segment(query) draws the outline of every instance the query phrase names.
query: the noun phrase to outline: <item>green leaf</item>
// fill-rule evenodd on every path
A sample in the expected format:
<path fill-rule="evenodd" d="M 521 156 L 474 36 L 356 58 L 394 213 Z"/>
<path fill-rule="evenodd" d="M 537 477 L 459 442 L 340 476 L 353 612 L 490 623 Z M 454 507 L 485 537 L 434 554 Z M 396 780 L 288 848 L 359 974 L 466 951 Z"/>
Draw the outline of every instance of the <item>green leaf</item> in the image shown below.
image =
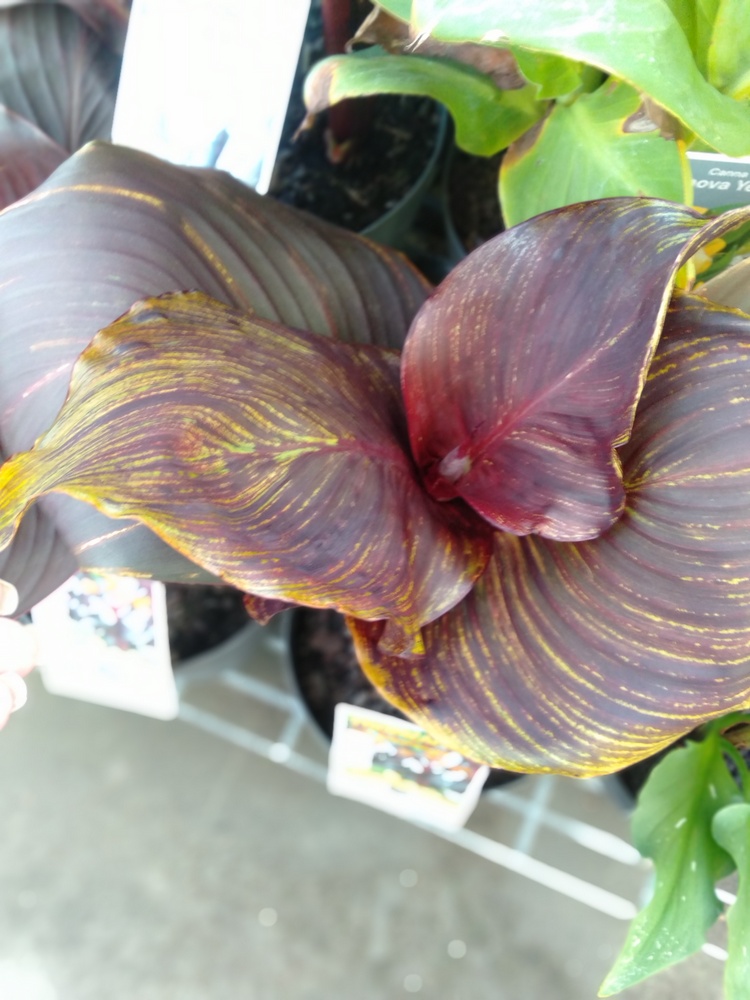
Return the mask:
<path fill-rule="evenodd" d="M 736 225 L 750 217 L 750 209 L 723 216 L 706 225 L 699 214 L 667 202 L 626 198 L 573 205 L 530 220 L 501 234 L 475 251 L 445 279 L 416 315 L 403 350 L 402 377 L 412 451 L 428 488 L 437 499 L 462 498 L 496 528 L 521 535 L 534 532 L 562 542 L 590 539 L 611 527 L 623 511 L 624 495 L 617 449 L 627 440 L 647 368 L 659 337 L 675 271 L 699 247 L 719 234 L 713 227 Z"/>
<path fill-rule="evenodd" d="M 382 8 L 395 17 L 405 22 L 409 22 L 411 16 L 412 0 L 382 0 L 378 0 L 378 6 Z"/>
<path fill-rule="evenodd" d="M 714 307 L 697 297 L 679 296 L 673 303 L 637 409 L 631 439 L 620 451 L 626 495 L 626 511 L 610 530 L 588 543 L 560 543 L 532 535 L 521 538 L 497 532 L 493 559 L 467 599 L 423 630 L 424 658 L 391 658 L 376 650 L 377 627 L 352 623 L 363 668 L 390 701 L 442 742 L 485 764 L 517 771 L 556 772 L 583 777 L 610 773 L 658 752 L 701 723 L 750 706 L 750 410 L 750 317 Z M 537 365 L 547 352 L 536 350 L 531 356 Z"/>
<path fill-rule="evenodd" d="M 520 70 L 526 78 L 537 86 L 537 100 L 552 99 L 570 94 L 581 85 L 582 67 L 580 63 L 557 56 L 514 47 L 513 51 Z"/>
<path fill-rule="evenodd" d="M 409 94 L 433 98 L 446 106 L 454 119 L 456 143 L 470 154 L 489 156 L 505 148 L 535 123 L 543 114 L 544 106 L 536 100 L 534 87 L 503 91 L 485 74 L 453 60 L 418 56 L 374 55 L 369 51 L 342 56 L 332 56 L 313 67 L 305 82 L 305 102 L 309 113 L 316 113 L 345 99 L 388 93 Z"/>
<path fill-rule="evenodd" d="M 697 65 L 703 76 L 707 76 L 707 57 L 717 13 L 721 0 L 666 0 L 667 4 L 672 11 L 684 33 L 689 43 Z"/>
<path fill-rule="evenodd" d="M 514 144 L 503 159 L 500 176 L 501 203 L 506 224 L 512 226 L 541 213 L 567 204 L 607 197 L 626 195 L 645 195 L 690 204 L 692 200 L 692 182 L 684 150 L 680 144 L 663 140 L 656 127 L 640 114 L 641 101 L 637 92 L 627 85 L 608 81 L 592 94 L 584 94 L 568 105 L 558 104 L 543 122 Z"/>
<path fill-rule="evenodd" d="M 715 22 L 708 52 L 708 79 L 716 87 L 737 100 L 747 100 L 750 96 L 750 18 L 746 0 L 721 0 Z"/>
<path fill-rule="evenodd" d="M 655 870 L 654 896 L 632 922 L 623 949 L 601 987 L 599 996 L 609 996 L 627 988 L 692 954 L 702 947 L 706 933 L 724 909 L 715 892 L 714 882 L 731 872 L 734 866 L 730 857 L 714 840 L 710 829 L 714 816 L 737 796 L 737 788 L 724 762 L 718 737 L 710 733 L 702 742 L 692 742 L 671 752 L 655 767 L 641 793 L 632 820 L 633 843 L 643 856 L 653 859 Z"/>
<path fill-rule="evenodd" d="M 677 118 L 689 130 L 720 151 L 735 157 L 750 153 L 750 108 L 717 91 L 700 73 L 686 36 L 664 0 L 572 0 L 564 5 L 550 0 L 527 0 L 522 5 L 515 0 L 413 0 L 411 26 L 443 41 L 473 41 L 499 45 L 528 47 L 594 65 L 643 92 Z"/>
<path fill-rule="evenodd" d="M 713 818 L 712 829 L 714 839 L 732 858 L 739 872 L 739 887 L 736 901 L 731 907 L 727 916 L 728 934 L 728 956 L 724 977 L 724 990 L 725 1000 L 747 1000 L 750 975 L 750 804 L 746 802 L 729 805 L 717 812 Z"/>
<path fill-rule="evenodd" d="M 386 643 L 393 650 L 414 650 L 419 628 L 463 598 L 486 564 L 490 545 L 487 531 L 454 505 L 435 504 L 422 488 L 410 456 L 399 383 L 399 354 L 369 345 L 351 345 L 246 317 L 199 292 L 146 300 L 96 336 L 74 366 L 68 398 L 52 428 L 28 452 L 17 454 L 0 469 L 0 547 L 7 545 L 24 510 L 35 497 L 57 490 L 94 504 L 114 518 L 138 518 L 172 546 L 226 581 L 260 597 L 336 609 L 368 619 L 388 619 Z"/>

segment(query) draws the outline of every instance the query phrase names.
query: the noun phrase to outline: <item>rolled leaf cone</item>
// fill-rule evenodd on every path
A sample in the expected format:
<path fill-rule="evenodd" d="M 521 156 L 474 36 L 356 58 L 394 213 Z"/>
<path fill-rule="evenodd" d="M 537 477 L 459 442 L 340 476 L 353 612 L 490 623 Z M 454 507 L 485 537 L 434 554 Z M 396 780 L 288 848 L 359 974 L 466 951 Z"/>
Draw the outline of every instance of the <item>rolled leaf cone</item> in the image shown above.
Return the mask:
<path fill-rule="evenodd" d="M 386 621 L 382 644 L 395 652 L 419 651 L 420 626 L 440 616 L 466 595 L 488 561 L 491 544 L 487 526 L 461 504 L 438 504 L 423 489 L 411 458 L 400 390 L 398 352 L 370 345 L 352 345 L 247 317 L 198 292 L 148 299 L 96 336 L 74 367 L 69 396 L 54 425 L 29 452 L 17 454 L 0 469 L 0 546 L 7 545 L 29 502 L 53 489 L 90 502 L 114 517 L 137 517 L 174 547 L 220 577 L 269 602 L 292 601 Z"/>
<path fill-rule="evenodd" d="M 395 658 L 377 650 L 378 624 L 350 621 L 363 669 L 389 700 L 444 742 L 489 765 L 520 771 L 558 772 L 582 777 L 609 773 L 657 752 L 705 720 L 750 706 L 750 396 L 750 317 L 686 295 L 674 301 L 637 410 L 631 441 L 622 449 L 625 513 L 609 531 L 588 543 L 557 543 L 539 537 L 496 534 L 493 560 L 465 601 L 422 631 L 427 654 L 420 658 Z"/>
<path fill-rule="evenodd" d="M 426 282 L 404 258 L 369 241 L 260 196 L 223 172 L 180 168 L 134 150 L 94 142 L 69 159 L 38 190 L 0 215 L 0 306 L 3 316 L 0 353 L 0 438 L 6 454 L 26 449 L 50 426 L 64 399 L 73 362 L 93 337 L 143 296 L 195 288 L 257 316 L 342 339 L 401 346 L 412 317 L 430 289 Z M 50 516 L 80 564 L 90 568 L 109 568 L 172 580 L 215 579 L 133 523 L 113 522 L 85 504 L 56 495 L 43 501 L 40 516 Z"/>
<path fill-rule="evenodd" d="M 578 541 L 596 537 L 620 517 L 625 499 L 618 449 L 627 441 L 644 381 L 657 344 L 677 268 L 701 246 L 750 218 L 750 210 L 736 210 L 707 223 L 698 212 L 656 199 L 614 198 L 568 206 L 536 217 L 494 238 L 466 258 L 440 285 L 415 317 L 404 350 L 401 372 L 413 453 L 431 494 L 439 499 L 462 498 L 496 528 L 522 535 L 533 532 L 558 541 Z"/>

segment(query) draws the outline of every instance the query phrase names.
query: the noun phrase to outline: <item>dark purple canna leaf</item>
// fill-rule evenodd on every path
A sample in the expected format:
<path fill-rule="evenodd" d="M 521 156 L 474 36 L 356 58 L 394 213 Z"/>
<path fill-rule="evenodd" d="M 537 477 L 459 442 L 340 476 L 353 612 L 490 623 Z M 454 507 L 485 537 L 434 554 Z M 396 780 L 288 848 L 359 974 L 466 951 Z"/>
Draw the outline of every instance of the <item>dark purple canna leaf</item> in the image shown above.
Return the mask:
<path fill-rule="evenodd" d="M 61 147 L 72 153 L 91 139 L 110 137 L 120 62 L 119 57 L 67 7 L 59 4 L 32 4 L 0 9 L 0 103 L 37 127 Z"/>
<path fill-rule="evenodd" d="M 473 592 L 456 608 L 423 630 L 427 656 L 403 660 L 375 652 L 378 626 L 353 622 L 360 656 L 370 677 L 396 705 L 444 741 L 489 764 L 516 770 L 554 771 L 583 776 L 611 772 L 660 750 L 704 720 L 750 706 L 750 395 L 750 318 L 683 296 L 674 303 L 637 412 L 632 438 L 622 452 L 626 498 L 625 514 L 609 532 L 585 543 L 556 543 L 534 536 L 496 535 L 495 557 Z"/>
<path fill-rule="evenodd" d="M 76 571 L 77 565 L 75 559 L 58 532 L 52 520 L 37 506 L 31 510 L 23 520 L 11 546 L 0 553 L 0 579 L 14 581 L 19 589 L 19 614 L 28 610 L 66 580 Z"/>
<path fill-rule="evenodd" d="M 556 540 L 583 540 L 597 536 L 619 518 L 625 498 L 617 449 L 629 438 L 635 407 L 656 345 L 677 267 L 703 243 L 746 220 L 748 213 L 729 214 L 707 225 L 697 212 L 669 203 L 646 199 L 614 199 L 570 206 L 524 222 L 476 250 L 449 275 L 419 312 L 405 346 L 402 377 L 413 452 L 432 495 L 439 499 L 463 498 L 494 526 L 521 535 L 534 532 Z"/>
<path fill-rule="evenodd" d="M 0 1 L 0 210 L 26 195 L 46 179 L 72 152 L 91 139 L 110 136 L 120 58 L 67 7 L 56 4 L 3 5 Z M 95 4 L 86 4 L 93 11 Z"/>
<path fill-rule="evenodd" d="M 0 307 L 4 319 L 0 331 L 0 434 L 6 454 L 26 449 L 50 426 L 64 400 L 73 363 L 97 331 L 113 321 L 141 297 L 196 288 L 244 311 L 291 326 L 350 340 L 400 347 L 413 316 L 430 287 L 401 256 L 258 195 L 225 173 L 181 168 L 136 151 L 98 143 L 89 146 L 68 160 L 41 188 L 0 216 Z M 134 523 L 113 522 L 82 502 L 53 495 L 41 503 L 80 562 L 90 568 L 108 568 L 184 581 L 207 579 L 205 573 Z"/>
<path fill-rule="evenodd" d="M 68 153 L 27 120 L 0 106 L 0 162 L 2 166 L 0 173 L 0 211 L 23 197 L 40 185 L 67 157 Z"/>
<path fill-rule="evenodd" d="M 441 505 L 425 494 L 411 459 L 400 390 L 398 352 L 368 345 L 351 345 L 246 317 L 199 292 L 147 300 L 96 336 L 74 367 L 68 399 L 53 427 L 30 451 L 13 457 L 0 471 L 0 493 L 3 497 L 0 545 L 7 544 L 29 502 L 54 489 L 93 503 L 113 517 L 137 517 L 178 550 L 227 581 L 262 598 L 333 608 L 367 619 L 388 619 L 383 644 L 395 651 L 413 650 L 421 627 L 457 603 L 467 593 L 489 559 L 489 530 L 461 504 Z"/>
<path fill-rule="evenodd" d="M 61 4 L 70 8 L 98 35 L 116 52 L 121 53 L 124 46 L 131 4 L 129 0 L 0 0 L 0 8 L 12 8 L 20 6 Z"/>

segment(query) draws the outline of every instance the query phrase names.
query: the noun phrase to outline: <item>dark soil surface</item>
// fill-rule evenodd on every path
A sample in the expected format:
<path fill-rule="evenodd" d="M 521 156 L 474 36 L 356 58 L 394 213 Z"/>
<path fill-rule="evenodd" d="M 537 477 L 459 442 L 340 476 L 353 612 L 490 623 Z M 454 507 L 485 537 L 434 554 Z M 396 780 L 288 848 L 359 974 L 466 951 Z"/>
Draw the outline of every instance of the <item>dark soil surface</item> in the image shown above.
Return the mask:
<path fill-rule="evenodd" d="M 229 638 L 247 624 L 249 619 L 243 604 L 243 594 L 233 587 L 196 585 L 166 584 L 167 612 L 170 649 L 173 665 L 212 648 Z"/>
<path fill-rule="evenodd" d="M 459 240 L 465 249 L 470 252 L 502 231 L 504 227 L 499 205 L 498 182 L 502 152 L 490 158 L 470 155 L 455 148 L 448 166 L 447 190 L 448 208 L 451 220 Z"/>
<path fill-rule="evenodd" d="M 354 231 L 361 231 L 398 203 L 422 174 L 434 150 L 439 114 L 434 102 L 420 98 L 400 96 L 385 96 L 348 102 L 350 115 L 356 119 L 349 148 L 333 145 L 327 135 L 328 113 L 318 115 L 312 127 L 295 135 L 306 114 L 302 93 L 305 78 L 310 68 L 325 56 L 320 10 L 313 4 L 309 18 L 277 160 L 276 169 L 269 193 L 280 200 Z"/>
<path fill-rule="evenodd" d="M 335 705 L 342 702 L 400 718 L 407 718 L 383 698 L 365 676 L 356 658 L 353 641 L 342 615 L 333 611 L 302 608 L 295 610 L 291 630 L 290 651 L 298 688 L 314 720 L 327 738 L 332 739 Z M 489 774 L 485 788 L 496 787 L 521 777 L 517 774 L 496 769 Z"/>
<path fill-rule="evenodd" d="M 384 97 L 378 99 L 369 128 L 361 138 L 354 141 L 348 153 L 340 163 L 332 163 L 327 154 L 325 135 L 326 123 L 324 114 L 317 117 L 314 126 L 282 144 L 277 161 L 276 172 L 269 193 L 280 200 L 354 231 L 362 231 L 397 204 L 420 177 L 431 157 L 437 132 L 438 113 L 432 102 L 406 97 Z"/>

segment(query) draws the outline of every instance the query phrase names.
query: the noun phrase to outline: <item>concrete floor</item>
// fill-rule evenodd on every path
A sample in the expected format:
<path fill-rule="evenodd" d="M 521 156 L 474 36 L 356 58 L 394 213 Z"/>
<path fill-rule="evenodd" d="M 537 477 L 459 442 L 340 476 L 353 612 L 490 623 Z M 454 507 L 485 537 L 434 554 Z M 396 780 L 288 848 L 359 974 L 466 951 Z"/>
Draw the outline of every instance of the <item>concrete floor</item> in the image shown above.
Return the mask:
<path fill-rule="evenodd" d="M 321 781 L 325 756 L 322 744 L 299 723 L 272 645 L 255 653 L 232 677 L 195 678 L 184 693 L 185 717 L 169 724 L 50 695 L 33 679 L 29 703 L 0 737 L 0 787 L 2 791 L 2 846 L 0 866 L 0 1000 L 391 1000 L 413 994 L 436 1000 L 592 1000 L 626 930 L 626 922 L 602 911 L 639 898 L 647 878 L 645 865 L 628 855 L 626 815 L 598 784 L 530 777 L 482 800 L 463 834 L 447 839 L 356 803 L 328 795 Z M 701 953 L 675 969 L 622 995 L 628 1000 L 721 1000 L 721 963 Z"/>

